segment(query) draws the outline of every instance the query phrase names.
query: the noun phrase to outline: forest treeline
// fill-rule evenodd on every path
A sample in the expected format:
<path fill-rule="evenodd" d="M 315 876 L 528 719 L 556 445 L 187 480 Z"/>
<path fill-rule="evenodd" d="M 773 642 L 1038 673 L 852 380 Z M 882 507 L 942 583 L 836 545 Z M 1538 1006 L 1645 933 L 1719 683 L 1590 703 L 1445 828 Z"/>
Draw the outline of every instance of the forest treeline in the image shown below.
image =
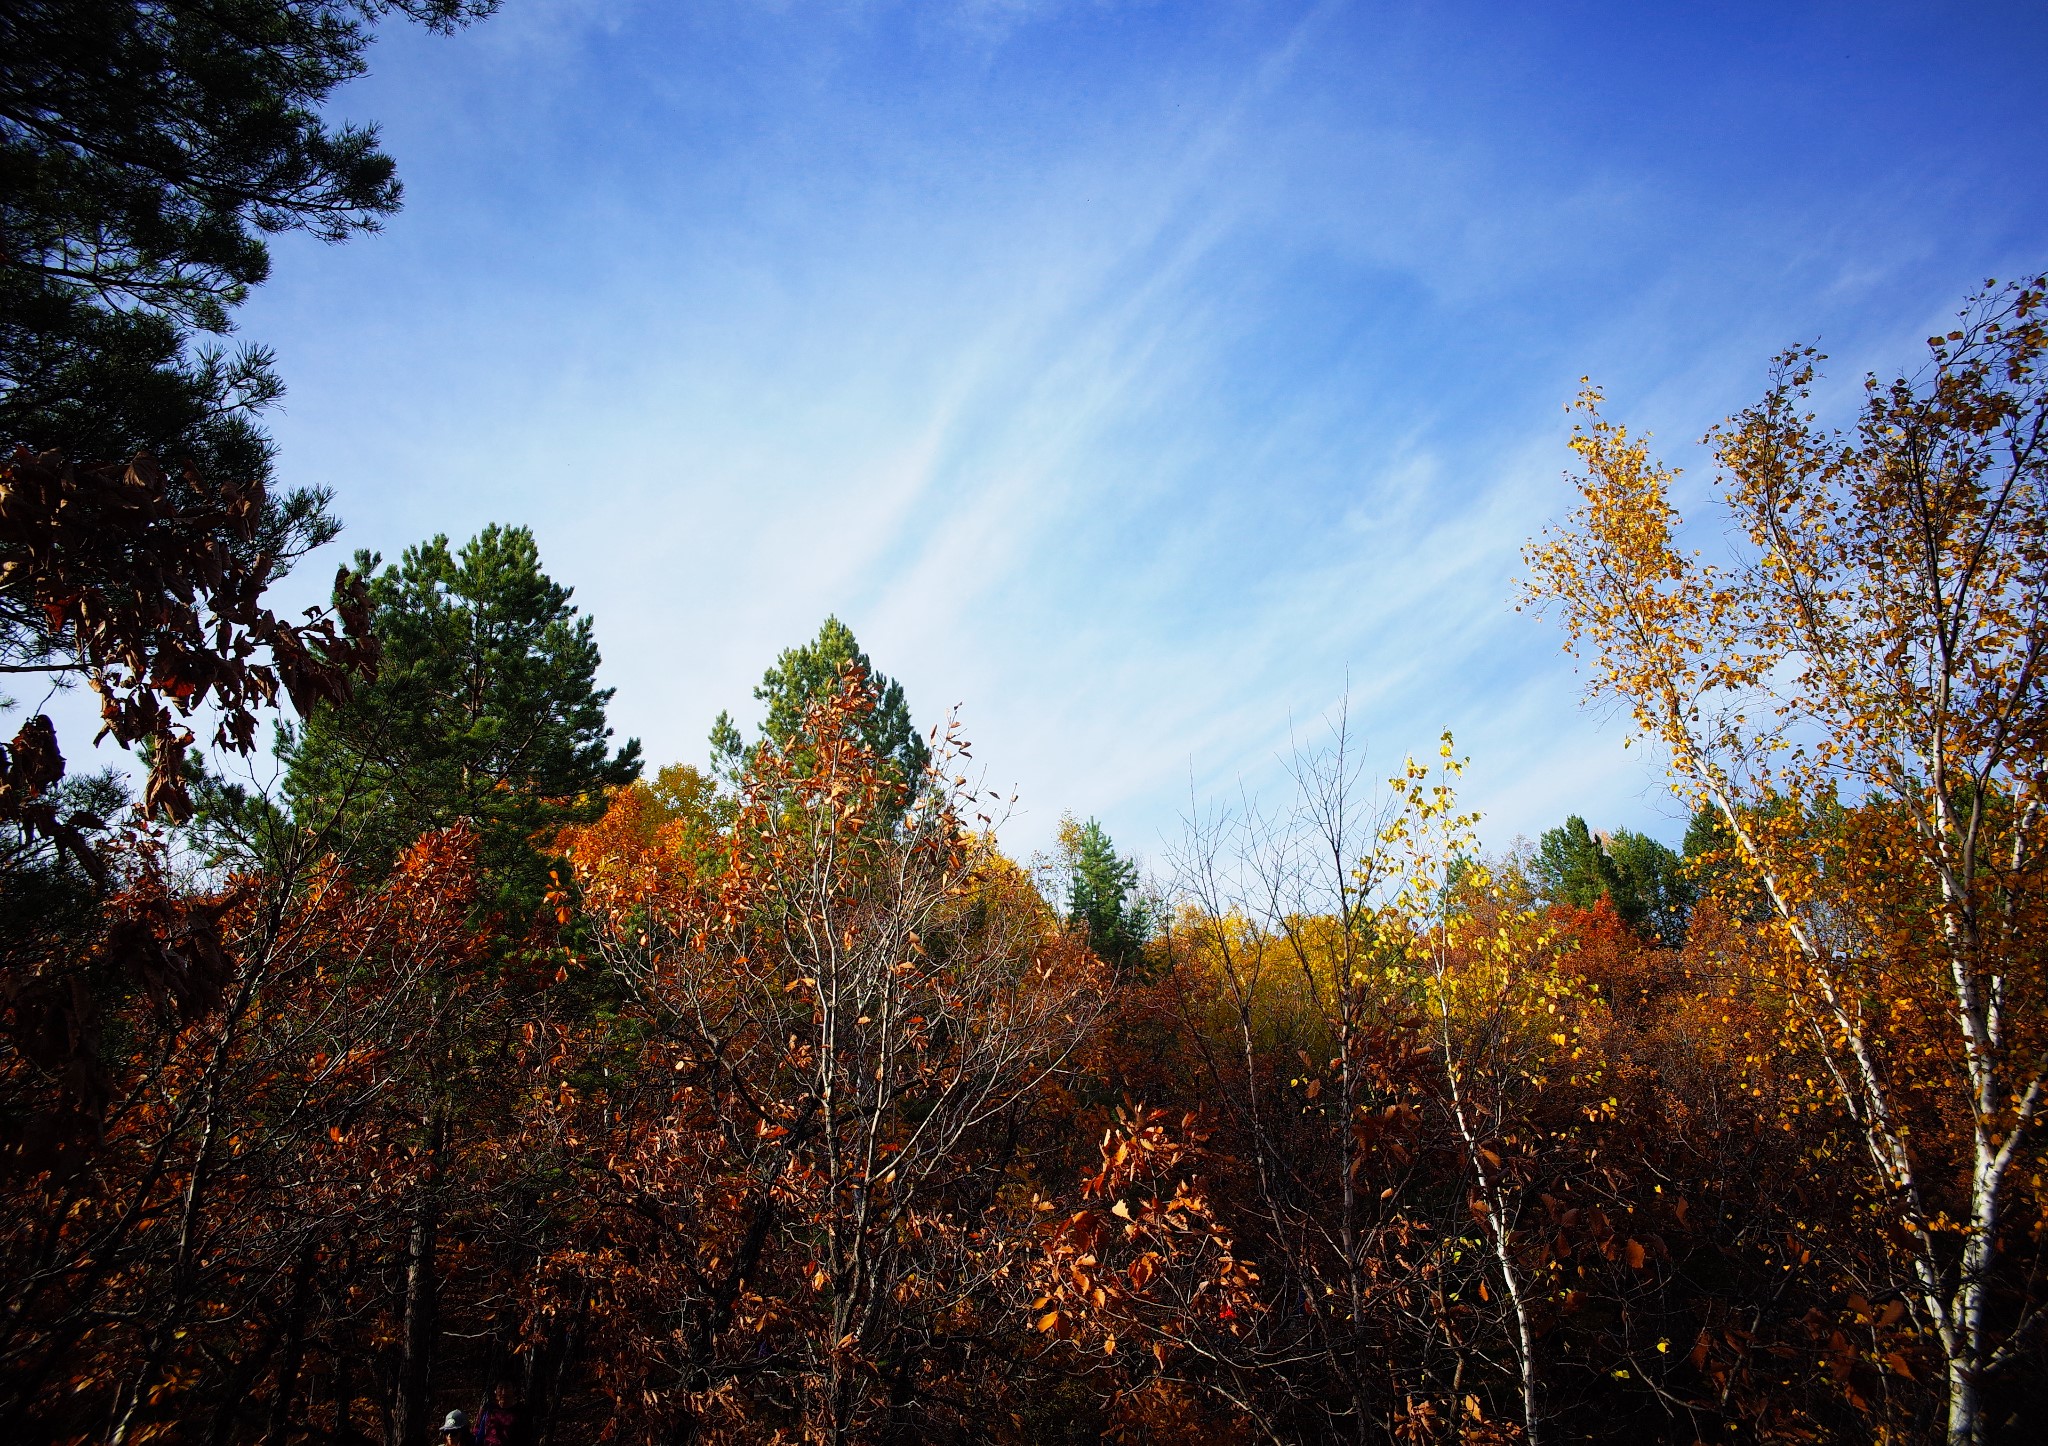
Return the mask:
<path fill-rule="evenodd" d="M 264 352 L 208 349 L 267 266 L 263 234 L 369 231 L 400 199 L 374 130 L 327 127 L 319 105 L 394 15 L 447 31 L 491 9 L 459 0 L 21 6 L 1 18 L 0 665 L 27 699 L 0 771 L 0 1433 L 19 1442 L 385 1443 L 482 1442 L 2027 1442 L 2048 1431 L 2043 1325 L 2048 1008 L 2043 952 L 2048 542 L 2044 279 L 1985 289 L 1912 373 L 1873 379 L 1835 428 L 1814 415 L 1815 353 L 1780 356 L 1757 403 L 1708 432 L 1727 546 L 1712 561 L 1680 548 L 1672 473 L 1587 390 L 1577 401 L 1575 507 L 1526 551 L 1522 606 L 1549 616 L 1691 818 L 1678 847 L 1571 816 L 1533 842 L 1488 850 L 1458 791 L 1465 763 L 1449 735 L 1398 764 L 1367 754 L 1345 715 L 1289 759 L 1289 796 L 1199 812 L 1149 875 L 1095 821 L 1069 817 L 1046 855 L 1011 859 L 958 721 L 924 719 L 836 618 L 766 668 L 751 734 L 721 713 L 700 761 L 648 769 L 610 730 L 595 627 L 517 525 L 340 567 L 329 607 L 287 620 L 264 603 L 275 579 L 337 530 L 326 492 L 276 492 L 258 414 L 281 387 Z M 40 692 L 83 683 L 137 773 L 75 771 Z"/>

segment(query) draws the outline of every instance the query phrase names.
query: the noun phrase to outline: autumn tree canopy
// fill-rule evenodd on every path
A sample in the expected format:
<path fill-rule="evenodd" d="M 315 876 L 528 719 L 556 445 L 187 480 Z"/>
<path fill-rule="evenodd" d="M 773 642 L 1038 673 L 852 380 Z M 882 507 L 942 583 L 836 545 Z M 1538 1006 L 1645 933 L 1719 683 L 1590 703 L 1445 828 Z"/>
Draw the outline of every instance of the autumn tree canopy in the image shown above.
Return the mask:
<path fill-rule="evenodd" d="M 1896 1221 L 1892 1267 L 1911 1323 L 1935 1349 L 1945 1383 L 1946 1439 L 1958 1446 L 1986 1439 L 1992 1384 L 2031 1359 L 2039 1301 L 2003 1289 L 2001 1255 L 2036 1248 L 2041 1217 L 2025 1190 L 2040 1178 L 2042 1108 L 2048 1104 L 2048 984 L 2041 944 L 2044 754 L 2048 746 L 2048 608 L 2048 399 L 2040 364 L 2048 346 L 2047 277 L 1984 294 L 1940 337 L 1919 373 L 1867 381 L 1862 412 L 1845 432 L 1823 428 L 1808 407 L 1819 355 L 1799 348 L 1780 356 L 1763 399 L 1709 434 L 1742 555 L 1719 568 L 1678 550 L 1669 470 L 1601 410 L 1593 388 L 1580 398 L 1581 506 L 1564 528 L 1531 549 L 1531 598 L 1556 607 L 1601 691 L 1625 702 L 1642 732 L 1667 750 L 1681 792 L 1715 811 L 1739 858 L 1761 884 L 1789 988 L 1788 1043 L 1811 1040 L 1885 1212 Z"/>
<path fill-rule="evenodd" d="M 246 421 L 162 426 L 164 458 L 16 450 L 0 472 L 0 667 L 93 688 L 107 732 L 148 759 L 137 808 L 120 776 L 70 771 L 49 716 L 27 717 L 0 758 L 0 1434 L 27 1443 L 382 1446 L 456 1446 L 1173 1443 L 2024 1442 L 2048 1434 L 2048 956 L 2043 947 L 2048 628 L 2044 278 L 1980 297 L 1915 374 L 1867 382 L 1860 412 L 1832 431 L 1810 410 L 1817 355 L 1783 355 L 1758 402 L 1709 432 L 1734 555 L 1714 564 L 1683 548 L 1669 468 L 1582 395 L 1577 509 L 1529 550 L 1528 591 L 1662 759 L 1691 816 L 1680 848 L 1573 813 L 1531 843 L 1489 849 L 1457 744 L 1371 755 L 1345 711 L 1287 758 L 1288 794 L 1193 809 L 1183 836 L 1143 869 L 1094 818 L 1064 815 L 1054 851 L 1019 865 L 957 717 L 927 728 L 837 617 L 763 673 L 755 738 L 720 713 L 708 757 L 642 774 L 637 742 L 613 745 L 596 628 L 517 525 L 341 569 L 331 607 L 285 622 L 264 605 L 267 584 L 325 529 L 322 497 L 271 500 Z M 0 91 L 8 332 L 8 427 L 82 417 L 72 444 L 125 449 L 156 436 L 105 398 L 147 374 L 195 405 L 230 385 L 178 350 L 264 274 L 263 233 L 367 230 L 398 198 L 373 135 L 319 117 L 385 14 L 454 25 L 485 4 L 17 6 Z M 281 713 L 277 790 L 228 769 Z M 249 476 L 208 473 L 241 445 Z"/>

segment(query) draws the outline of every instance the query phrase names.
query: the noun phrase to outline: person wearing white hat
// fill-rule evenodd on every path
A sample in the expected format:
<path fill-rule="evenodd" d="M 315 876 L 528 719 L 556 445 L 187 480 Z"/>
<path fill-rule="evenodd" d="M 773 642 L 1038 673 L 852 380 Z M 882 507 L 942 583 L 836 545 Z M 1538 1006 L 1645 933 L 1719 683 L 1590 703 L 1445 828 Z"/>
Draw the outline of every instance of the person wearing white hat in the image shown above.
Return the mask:
<path fill-rule="evenodd" d="M 461 1409 L 450 1411 L 440 1427 L 439 1437 L 444 1446 L 470 1446 L 471 1440 L 467 1417 Z"/>

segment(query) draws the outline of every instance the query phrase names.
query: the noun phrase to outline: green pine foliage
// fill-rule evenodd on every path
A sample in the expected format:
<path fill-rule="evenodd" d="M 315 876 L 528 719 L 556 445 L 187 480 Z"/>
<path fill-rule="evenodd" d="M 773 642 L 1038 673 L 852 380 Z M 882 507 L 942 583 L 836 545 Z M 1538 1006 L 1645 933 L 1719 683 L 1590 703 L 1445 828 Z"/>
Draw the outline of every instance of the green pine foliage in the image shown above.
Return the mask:
<path fill-rule="evenodd" d="M 1712 898 L 1724 914 L 1752 924 L 1770 917 L 1772 906 L 1764 884 L 1744 861 L 1734 833 L 1716 809 L 1704 805 L 1693 814 L 1682 844 L 1688 874 L 1701 898 Z M 1818 836 L 1815 847 L 1822 846 Z"/>
<path fill-rule="evenodd" d="M 1626 830 L 1595 837 L 1582 817 L 1573 814 L 1562 826 L 1543 833 L 1530 860 L 1528 872 L 1538 898 L 1588 910 L 1606 897 L 1622 920 L 1673 948 L 1683 941 L 1697 893 L 1683 857 L 1651 837 Z"/>
<path fill-rule="evenodd" d="M 0 445 L 64 450 L 76 458 L 122 460 L 139 449 L 235 483 L 268 479 L 273 449 L 254 417 L 283 391 L 266 348 L 199 346 L 196 338 L 230 332 L 232 311 L 270 271 L 265 236 L 298 230 L 336 241 L 373 229 L 400 205 L 401 189 L 373 126 L 333 125 L 321 112 L 335 87 L 361 74 L 376 21 L 394 12 L 441 31 L 489 13 L 496 0 L 128 0 L 19 0 L 0 8 Z M 323 494 L 309 491 L 279 506 L 294 552 L 332 537 Z"/>
<path fill-rule="evenodd" d="M 0 979 L 24 979 L 34 974 L 38 960 L 78 952 L 99 925 L 107 880 L 96 876 L 81 852 L 55 845 L 14 820 L 0 825 Z M 58 806 L 89 847 L 105 837 L 106 826 L 119 819 L 131 802 L 125 782 L 114 770 L 66 778 L 58 787 Z"/>
<path fill-rule="evenodd" d="M 548 888 L 547 850 L 561 826 L 595 819 L 604 809 L 606 792 L 636 779 L 642 767 L 636 740 L 613 752 L 604 710 L 613 692 L 595 685 L 600 658 L 590 619 L 571 605 L 571 591 L 546 577 L 530 530 L 492 525 L 454 552 L 444 536 L 408 550 L 398 564 L 377 572 L 379 558 L 359 554 L 357 567 L 370 576 L 375 627 L 384 651 L 379 675 L 346 705 L 318 710 L 284 743 L 286 799 L 302 826 L 330 828 L 341 855 L 380 870 L 422 832 L 466 819 L 481 829 L 484 861 L 505 902 L 535 903 Z"/>
<path fill-rule="evenodd" d="M 1119 855 L 1106 831 L 1095 818 L 1080 824 L 1070 816 L 1062 820 L 1059 840 L 1064 863 L 1068 921 L 1086 932 L 1091 948 L 1121 977 L 1129 977 L 1143 970 L 1145 947 L 1154 932 L 1153 910 L 1140 892 L 1137 864 Z"/>
<path fill-rule="evenodd" d="M 767 705 L 758 742 L 800 752 L 805 746 L 804 725 L 807 706 L 835 690 L 848 667 L 858 668 L 868 677 L 877 705 L 860 725 L 861 742 L 878 756 L 907 790 L 917 787 L 930 760 L 929 748 L 912 719 L 902 685 L 877 671 L 848 626 L 834 616 L 828 616 L 813 641 L 782 651 L 753 692 L 754 699 Z M 737 776 L 749 748 L 729 713 L 721 712 L 712 729 L 711 744 L 715 769 L 729 779 Z"/>

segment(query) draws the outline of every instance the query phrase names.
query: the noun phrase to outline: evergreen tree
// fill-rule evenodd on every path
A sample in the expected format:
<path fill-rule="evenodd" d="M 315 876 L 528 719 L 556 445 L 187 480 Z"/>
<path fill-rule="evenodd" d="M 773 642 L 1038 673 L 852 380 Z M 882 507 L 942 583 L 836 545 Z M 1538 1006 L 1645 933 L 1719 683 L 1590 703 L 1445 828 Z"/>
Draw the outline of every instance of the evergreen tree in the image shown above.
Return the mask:
<path fill-rule="evenodd" d="M 1594 907 L 1602 897 L 1610 897 L 1619 889 L 1619 874 L 1601 844 L 1593 837 L 1583 817 L 1571 815 L 1562 826 L 1543 832 L 1530 862 L 1530 875 L 1540 898 L 1549 903 L 1560 903 L 1583 909 Z"/>
<path fill-rule="evenodd" d="M 1673 947 L 1682 942 L 1696 894 L 1680 856 L 1654 839 L 1624 829 L 1600 838 L 1592 834 L 1583 818 L 1573 814 L 1561 827 L 1544 832 L 1530 861 L 1529 874 L 1539 899 L 1589 910 L 1606 897 L 1625 921 Z"/>
<path fill-rule="evenodd" d="M 195 335 L 228 333 L 231 312 L 269 272 L 265 235 L 299 230 L 337 241 L 374 228 L 400 205 L 400 188 L 374 127 L 329 124 L 320 109 L 336 86 L 361 74 L 376 20 L 395 12 L 440 31 L 489 13 L 496 0 L 16 0 L 0 9 L 0 445 L 62 450 L 77 458 L 120 460 L 145 447 L 174 466 L 190 460 L 204 476 L 242 484 L 267 478 L 272 448 L 252 417 L 282 391 L 265 348 L 194 347 Z M 333 535 L 318 493 L 301 493 L 276 519 L 298 550 Z"/>
<path fill-rule="evenodd" d="M 1069 816 L 1062 819 L 1059 838 L 1066 874 L 1069 922 L 1085 930 L 1092 949 L 1121 976 L 1128 976 L 1142 969 L 1144 947 L 1152 935 L 1151 907 L 1138 893 L 1139 877 L 1135 863 L 1120 856 L 1100 823 L 1091 818 L 1083 825 Z"/>
<path fill-rule="evenodd" d="M 1630 922 L 1670 948 L 1682 945 L 1697 893 L 1680 855 L 1651 837 L 1624 829 L 1615 831 L 1608 842 L 1608 854 L 1622 885 L 1616 897 L 1617 907 Z"/>
<path fill-rule="evenodd" d="M 346 855 L 379 869 L 422 832 L 467 818 L 481 830 L 483 858 L 507 903 L 532 904 L 547 888 L 546 850 L 559 827 L 601 815 L 606 791 L 636 779 L 641 767 L 637 740 L 612 753 L 604 711 L 613 691 L 595 686 L 599 655 L 590 620 L 571 605 L 571 592 L 544 575 L 530 530 L 492 525 L 452 554 L 445 536 L 408 550 L 399 564 L 376 573 L 379 558 L 359 554 L 358 569 L 371 576 L 373 624 L 384 649 L 379 677 L 345 704 L 317 709 L 286 743 L 286 799 L 302 825 L 335 820 Z"/>
<path fill-rule="evenodd" d="M 0 920 L 0 979 L 16 985 L 33 978 L 44 960 L 77 953 L 97 922 L 108 880 L 96 874 L 92 848 L 106 839 L 106 828 L 131 802 L 125 783 L 116 771 L 65 778 L 54 790 L 58 809 L 72 821 L 77 848 L 60 847 L 16 819 L 0 819 Z"/>
<path fill-rule="evenodd" d="M 865 673 L 877 704 L 860 724 L 861 742 L 883 760 L 896 781 L 914 789 L 929 763 L 929 748 L 913 722 L 902 685 L 877 671 L 849 628 L 835 616 L 828 616 L 813 641 L 782 652 L 752 694 L 767 706 L 760 739 L 782 749 L 802 750 L 804 719 L 808 705 L 838 688 L 844 671 L 852 665 Z M 728 713 L 721 712 L 713 727 L 711 742 L 716 767 L 731 778 L 745 760 L 746 742 Z"/>
<path fill-rule="evenodd" d="M 1729 916 L 1755 924 L 1769 918 L 1772 907 L 1767 891 L 1742 856 L 1734 835 L 1716 808 L 1701 805 L 1690 820 L 1682 844 L 1686 874 L 1699 897 L 1712 897 Z"/>

